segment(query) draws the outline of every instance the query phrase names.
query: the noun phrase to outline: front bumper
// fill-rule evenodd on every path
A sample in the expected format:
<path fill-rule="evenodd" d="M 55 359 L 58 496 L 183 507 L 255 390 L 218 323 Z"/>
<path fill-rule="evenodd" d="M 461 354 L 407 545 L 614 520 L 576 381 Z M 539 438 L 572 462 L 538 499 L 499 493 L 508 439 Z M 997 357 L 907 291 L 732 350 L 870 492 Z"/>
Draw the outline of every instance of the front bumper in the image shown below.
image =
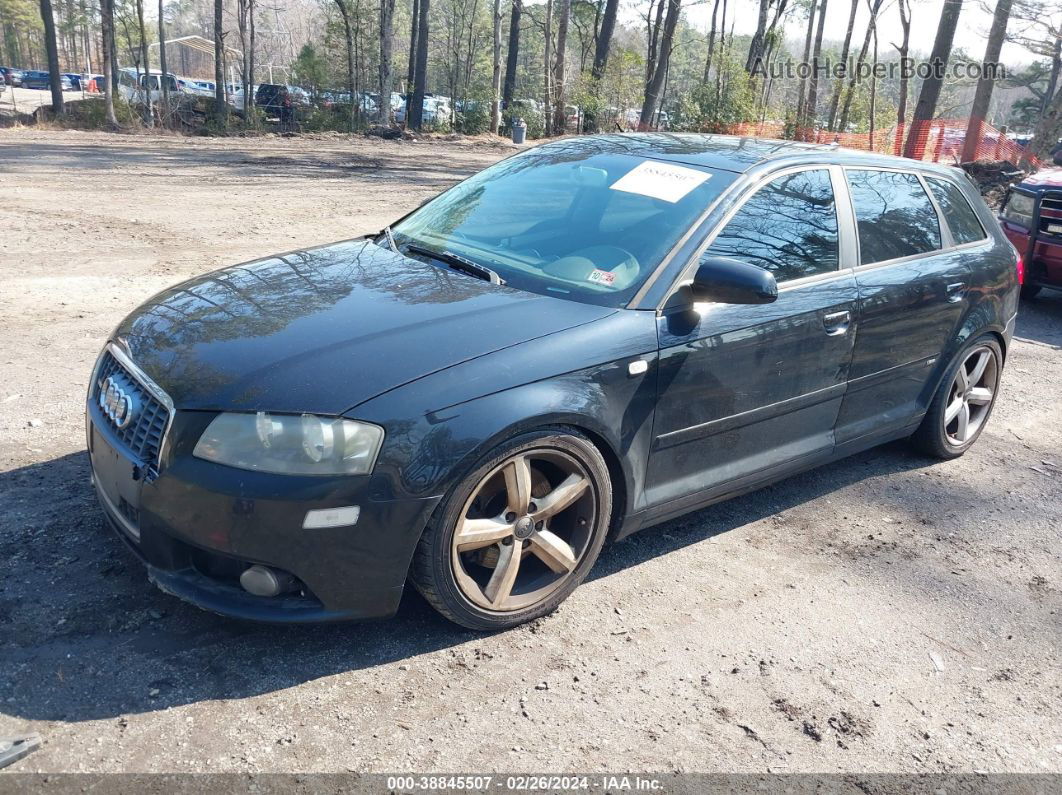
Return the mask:
<path fill-rule="evenodd" d="M 191 457 L 189 445 L 173 444 L 158 474 L 127 456 L 94 405 L 89 403 L 89 453 L 97 496 L 111 526 L 145 564 L 150 578 L 164 591 L 207 610 L 234 618 L 283 623 L 387 618 L 397 611 L 414 548 L 439 498 L 396 498 L 373 477 L 320 478 L 275 475 L 234 469 Z M 296 593 L 275 597 L 255 597 L 239 587 L 239 574 L 252 563 L 271 566 L 293 574 L 302 584 Z M 360 515 L 356 525 L 316 530 L 301 529 L 307 510 L 360 505 Z M 176 413 L 171 438 L 199 438 L 194 430 L 210 416 Z"/>

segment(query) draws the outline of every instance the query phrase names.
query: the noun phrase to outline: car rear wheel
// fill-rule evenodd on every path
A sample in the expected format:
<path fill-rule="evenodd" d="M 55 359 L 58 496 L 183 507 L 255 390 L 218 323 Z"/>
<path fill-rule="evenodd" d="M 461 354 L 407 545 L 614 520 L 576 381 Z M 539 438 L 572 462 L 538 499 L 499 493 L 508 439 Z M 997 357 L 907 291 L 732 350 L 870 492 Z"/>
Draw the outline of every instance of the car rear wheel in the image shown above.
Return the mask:
<path fill-rule="evenodd" d="M 549 430 L 517 435 L 493 450 L 446 498 L 417 546 L 411 580 L 432 606 L 452 621 L 473 629 L 492 630 L 509 628 L 552 612 L 583 580 L 598 557 L 611 517 L 612 490 L 607 467 L 598 449 L 587 438 L 572 432 Z"/>
<path fill-rule="evenodd" d="M 926 454 L 943 459 L 957 458 L 971 447 L 983 430 L 995 404 L 1002 367 L 1002 351 L 995 337 L 986 335 L 975 340 L 956 356 L 940 385 L 920 426 L 912 437 L 915 446 Z"/>

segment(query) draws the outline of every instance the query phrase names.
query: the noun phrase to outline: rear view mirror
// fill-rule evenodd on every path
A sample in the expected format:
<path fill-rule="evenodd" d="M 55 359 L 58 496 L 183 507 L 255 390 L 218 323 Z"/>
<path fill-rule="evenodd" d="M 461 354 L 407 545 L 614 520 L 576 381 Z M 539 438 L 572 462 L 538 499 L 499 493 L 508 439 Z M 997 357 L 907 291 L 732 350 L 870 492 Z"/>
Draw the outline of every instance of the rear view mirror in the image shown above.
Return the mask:
<path fill-rule="evenodd" d="M 775 277 L 769 271 L 736 259 L 724 257 L 710 257 L 701 261 L 691 286 L 693 302 L 711 302 L 729 304 L 764 304 L 774 302 L 779 294 Z"/>

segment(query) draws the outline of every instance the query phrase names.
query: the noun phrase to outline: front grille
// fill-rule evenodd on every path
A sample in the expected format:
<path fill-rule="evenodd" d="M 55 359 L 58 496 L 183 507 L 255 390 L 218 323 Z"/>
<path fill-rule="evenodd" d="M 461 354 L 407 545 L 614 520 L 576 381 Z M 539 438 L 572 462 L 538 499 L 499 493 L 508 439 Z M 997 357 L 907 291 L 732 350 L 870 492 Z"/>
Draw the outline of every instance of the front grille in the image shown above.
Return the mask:
<path fill-rule="evenodd" d="M 97 409 L 100 409 L 100 396 L 109 377 L 129 397 L 133 416 L 123 428 L 103 408 L 98 412 L 102 423 L 106 423 L 116 438 L 134 458 L 145 464 L 157 465 L 162 442 L 170 417 L 170 409 L 127 367 L 114 356 L 110 350 L 105 350 L 100 361 L 93 386 L 92 399 Z"/>
<path fill-rule="evenodd" d="M 1040 233 L 1054 237 L 1062 237 L 1062 233 L 1055 231 L 1050 231 L 1050 227 L 1058 228 L 1062 223 L 1062 193 L 1052 192 L 1043 193 L 1040 204 Z"/>

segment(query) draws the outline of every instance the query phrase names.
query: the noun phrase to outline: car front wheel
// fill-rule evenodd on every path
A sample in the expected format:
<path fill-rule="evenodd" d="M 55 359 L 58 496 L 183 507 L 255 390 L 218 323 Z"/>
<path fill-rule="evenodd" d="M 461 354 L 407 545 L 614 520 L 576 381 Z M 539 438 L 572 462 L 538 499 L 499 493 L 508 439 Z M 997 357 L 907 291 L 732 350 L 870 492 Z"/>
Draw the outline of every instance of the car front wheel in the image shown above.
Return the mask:
<path fill-rule="evenodd" d="M 419 543 L 412 568 L 412 581 L 429 603 L 450 620 L 473 629 L 494 630 L 512 627 L 552 612 L 583 580 L 598 557 L 611 519 L 612 490 L 607 466 L 594 444 L 576 432 L 545 430 L 516 435 L 490 452 L 445 499 Z"/>

